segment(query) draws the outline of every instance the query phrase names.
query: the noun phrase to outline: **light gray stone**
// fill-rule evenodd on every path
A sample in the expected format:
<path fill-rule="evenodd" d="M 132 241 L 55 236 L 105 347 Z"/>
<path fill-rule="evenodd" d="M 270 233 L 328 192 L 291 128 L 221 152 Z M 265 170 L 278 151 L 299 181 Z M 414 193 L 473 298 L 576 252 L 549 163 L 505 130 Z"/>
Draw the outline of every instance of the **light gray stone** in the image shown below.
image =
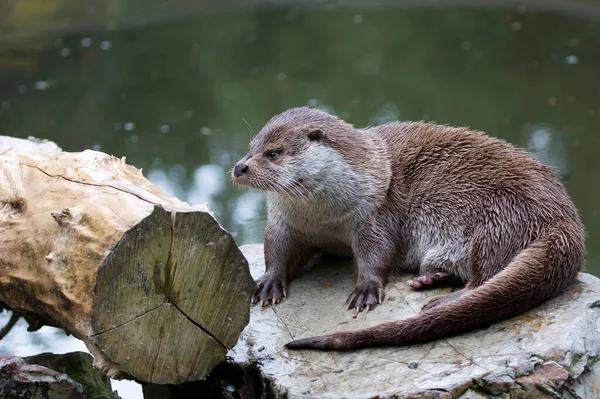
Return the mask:
<path fill-rule="evenodd" d="M 315 266 L 289 285 L 287 299 L 273 307 L 252 306 L 250 322 L 236 346 L 229 354 L 230 361 L 243 368 L 255 370 L 265 391 L 277 398 L 457 398 L 507 397 L 584 398 L 600 397 L 600 279 L 585 273 L 579 275 L 580 282 L 560 296 L 523 315 L 467 334 L 418 345 L 368 349 L 345 352 L 288 351 L 282 345 L 294 339 L 370 326 L 415 315 L 430 298 L 451 291 L 447 289 L 412 291 L 407 283 L 410 276 L 406 275 L 386 287 L 386 301 L 370 313 L 362 313 L 353 319 L 354 312 L 345 310 L 344 301 L 354 285 L 354 271 L 350 261 L 333 261 Z M 249 245 L 241 248 L 250 263 L 252 276 L 256 279 L 264 272 L 263 245 Z"/>

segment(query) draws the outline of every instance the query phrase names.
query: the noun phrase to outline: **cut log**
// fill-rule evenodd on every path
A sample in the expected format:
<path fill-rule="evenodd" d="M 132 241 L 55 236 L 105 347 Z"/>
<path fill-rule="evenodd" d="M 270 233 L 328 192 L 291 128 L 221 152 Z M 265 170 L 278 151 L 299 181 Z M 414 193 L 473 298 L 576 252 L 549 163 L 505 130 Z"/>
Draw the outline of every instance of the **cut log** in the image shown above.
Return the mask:
<path fill-rule="evenodd" d="M 58 327 L 83 340 L 94 357 L 96 365 L 113 378 L 127 377 L 154 383 L 179 383 L 201 379 L 224 358 L 227 350 L 235 345 L 239 336 L 249 319 L 250 298 L 254 285 L 245 259 L 230 236 L 218 223 L 205 205 L 193 206 L 167 195 L 142 176 L 141 171 L 116 158 L 100 152 L 88 150 L 80 153 L 21 151 L 9 148 L 0 153 L 0 300 L 31 322 Z"/>

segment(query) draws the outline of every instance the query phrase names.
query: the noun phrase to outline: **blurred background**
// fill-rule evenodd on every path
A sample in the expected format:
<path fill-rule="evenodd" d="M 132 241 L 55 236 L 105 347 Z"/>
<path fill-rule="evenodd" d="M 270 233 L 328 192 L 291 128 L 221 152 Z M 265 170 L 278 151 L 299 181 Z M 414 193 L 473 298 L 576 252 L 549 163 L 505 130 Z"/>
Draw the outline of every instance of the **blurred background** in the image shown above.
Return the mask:
<path fill-rule="evenodd" d="M 266 216 L 264 194 L 233 186 L 228 172 L 245 152 L 250 139 L 272 115 L 294 106 L 310 105 L 332 112 L 360 127 L 395 120 L 424 120 L 479 129 L 523 147 L 557 169 L 580 210 L 588 232 L 587 270 L 600 277 L 599 248 L 594 245 L 600 237 L 600 138 L 597 127 L 600 110 L 600 2 L 580 0 L 482 1 L 414 1 L 167 0 L 112 0 L 79 2 L 67 0 L 0 0 L 0 134 L 21 137 L 33 136 L 50 139 L 67 151 L 99 150 L 119 157 L 123 156 L 166 192 L 193 204 L 207 202 L 222 225 L 234 235 L 238 245 L 261 242 Z M 65 337 L 55 330 L 28 339 L 15 330 L 0 343 L 0 353 L 26 354 L 39 353 L 40 345 L 56 352 L 54 342 Z M 122 397 L 137 397 L 132 391 Z"/>

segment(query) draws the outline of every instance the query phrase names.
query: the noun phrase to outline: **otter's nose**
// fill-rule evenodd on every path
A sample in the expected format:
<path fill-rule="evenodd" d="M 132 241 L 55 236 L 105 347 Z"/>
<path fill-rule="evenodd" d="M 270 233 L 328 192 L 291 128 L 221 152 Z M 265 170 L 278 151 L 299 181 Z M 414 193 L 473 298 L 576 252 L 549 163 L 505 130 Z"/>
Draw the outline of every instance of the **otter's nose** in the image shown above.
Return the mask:
<path fill-rule="evenodd" d="M 239 177 L 247 173 L 248 169 L 248 166 L 244 164 L 237 164 L 234 169 L 234 173 L 235 177 Z"/>

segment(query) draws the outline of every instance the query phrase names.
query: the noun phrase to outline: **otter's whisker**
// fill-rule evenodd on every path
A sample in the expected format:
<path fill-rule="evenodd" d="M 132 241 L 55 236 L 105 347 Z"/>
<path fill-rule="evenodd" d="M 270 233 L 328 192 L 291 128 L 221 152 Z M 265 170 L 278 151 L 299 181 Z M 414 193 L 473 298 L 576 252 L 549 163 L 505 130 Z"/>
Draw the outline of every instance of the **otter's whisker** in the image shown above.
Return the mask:
<path fill-rule="evenodd" d="M 242 117 L 243 120 L 248 128 L 250 132 L 253 137 L 256 135 L 254 131 L 251 126 L 246 119 Z"/>

